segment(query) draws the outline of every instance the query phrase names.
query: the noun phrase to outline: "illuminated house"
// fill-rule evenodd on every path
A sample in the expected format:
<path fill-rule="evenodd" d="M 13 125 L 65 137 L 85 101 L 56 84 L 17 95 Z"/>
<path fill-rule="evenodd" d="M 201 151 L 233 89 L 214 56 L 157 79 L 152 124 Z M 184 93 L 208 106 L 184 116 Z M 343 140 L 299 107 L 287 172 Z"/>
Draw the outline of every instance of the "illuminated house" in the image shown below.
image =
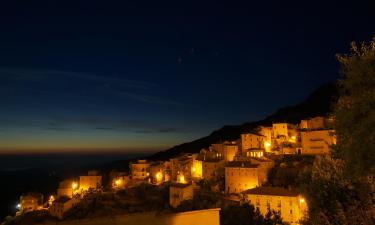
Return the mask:
<path fill-rule="evenodd" d="M 264 150 L 262 149 L 256 148 L 252 148 L 254 149 L 248 149 L 246 152 L 246 156 L 251 157 L 255 157 L 260 158 L 264 156 Z"/>
<path fill-rule="evenodd" d="M 56 217 L 60 219 L 63 219 L 66 212 L 80 202 L 80 200 L 76 198 L 70 198 L 63 196 L 65 197 L 59 197 L 58 199 L 54 200 L 52 204 L 49 208 L 49 212 L 51 216 Z"/>
<path fill-rule="evenodd" d="M 272 145 L 273 131 L 273 127 L 268 127 L 260 126 L 259 129 L 259 133 L 265 137 L 263 145 L 265 149 L 266 152 L 271 152 Z"/>
<path fill-rule="evenodd" d="M 79 188 L 81 191 L 85 191 L 94 190 L 98 189 L 102 187 L 102 176 L 99 175 L 97 171 L 89 171 L 88 174 L 88 176 L 80 176 Z"/>
<path fill-rule="evenodd" d="M 244 155 L 246 155 L 247 150 L 256 148 L 261 149 L 259 148 L 264 148 L 264 143 L 266 139 L 266 137 L 262 135 L 253 133 L 244 133 L 246 134 L 241 134 L 242 153 Z"/>
<path fill-rule="evenodd" d="M 129 176 L 121 175 L 123 176 L 115 176 L 112 180 L 112 188 L 115 189 L 125 189 L 125 188 L 128 183 L 130 179 Z"/>
<path fill-rule="evenodd" d="M 230 194 L 233 193 L 241 193 L 242 191 L 254 188 L 260 185 L 259 177 L 258 172 L 258 166 L 260 165 L 253 164 L 249 161 L 234 161 L 228 163 L 225 167 L 225 192 Z"/>
<path fill-rule="evenodd" d="M 130 166 L 131 179 L 134 179 L 143 180 L 149 177 L 150 173 L 150 162 L 146 160 L 138 160 L 135 162 L 131 162 L 129 166 Z"/>
<path fill-rule="evenodd" d="M 174 207 L 174 208 L 181 204 L 182 201 L 193 199 L 194 193 L 193 186 L 190 182 L 184 183 L 185 182 L 181 182 L 177 183 L 172 183 L 170 186 L 170 193 L 169 198 L 170 206 Z"/>
<path fill-rule="evenodd" d="M 157 185 L 170 180 L 170 162 L 154 162 L 156 163 L 152 163 L 150 167 L 150 183 L 154 184 L 158 184 Z"/>
<path fill-rule="evenodd" d="M 226 161 L 233 161 L 235 156 L 239 151 L 238 143 L 234 141 L 233 142 L 225 141 L 225 142 L 218 144 L 212 144 L 210 148 L 220 154 L 217 156 L 221 157 Z"/>
<path fill-rule="evenodd" d="M 278 187 L 258 187 L 243 192 L 244 197 L 246 198 L 248 202 L 252 204 L 255 208 L 259 210 L 262 215 L 266 215 L 269 211 L 273 211 L 278 212 L 281 216 L 283 221 L 292 224 L 300 224 L 300 221 L 307 216 L 307 204 L 305 198 L 296 192 L 286 189 Z"/>
<path fill-rule="evenodd" d="M 171 171 L 171 180 L 176 181 L 178 178 L 178 176 L 183 175 L 186 181 L 189 181 L 193 179 L 198 179 L 202 178 L 202 163 L 201 161 L 196 158 L 198 158 L 198 154 L 184 154 L 177 157 L 170 159 Z"/>
<path fill-rule="evenodd" d="M 71 198 L 73 196 L 74 192 L 78 187 L 78 183 L 73 180 L 65 180 L 61 182 L 60 181 L 57 191 L 57 197 L 60 197 L 65 196 Z"/>
<path fill-rule="evenodd" d="M 273 129 L 273 139 L 277 139 L 285 141 L 294 142 L 296 142 L 296 138 L 298 134 L 297 131 L 296 126 L 292 124 L 286 123 L 274 123 L 272 127 Z"/>
<path fill-rule="evenodd" d="M 250 160 L 251 163 L 254 164 L 258 165 L 258 179 L 260 183 L 264 183 L 267 181 L 267 177 L 268 173 L 274 166 L 274 161 L 265 157 L 258 158 L 251 157 Z"/>
<path fill-rule="evenodd" d="M 336 140 L 335 131 L 333 130 L 315 130 L 313 131 L 301 131 L 301 138 L 302 152 L 298 152 L 298 153 L 303 154 L 326 154 L 330 153 L 330 150 L 331 146 L 336 144 Z"/>
<path fill-rule="evenodd" d="M 220 168 L 221 169 L 223 170 L 225 165 L 225 161 L 223 159 L 219 158 L 214 158 L 212 159 L 207 159 L 203 161 L 203 178 L 207 180 L 213 179 L 214 178 L 218 176 Z"/>
<path fill-rule="evenodd" d="M 22 213 L 34 211 L 39 210 L 43 208 L 43 195 L 39 193 L 29 193 L 25 195 L 22 195 L 20 198 L 20 210 Z"/>
<path fill-rule="evenodd" d="M 300 129 L 321 129 L 325 128 L 325 120 L 327 120 L 323 117 L 314 117 L 314 118 L 303 120 L 302 119 L 300 124 L 300 126 L 299 124 Z"/>

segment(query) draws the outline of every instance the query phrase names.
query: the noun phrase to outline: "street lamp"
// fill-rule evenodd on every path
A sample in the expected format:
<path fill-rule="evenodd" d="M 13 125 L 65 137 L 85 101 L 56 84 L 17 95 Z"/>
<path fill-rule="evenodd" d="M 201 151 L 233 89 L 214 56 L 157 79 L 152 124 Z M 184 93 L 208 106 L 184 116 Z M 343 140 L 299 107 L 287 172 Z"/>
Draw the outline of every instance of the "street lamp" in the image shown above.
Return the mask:
<path fill-rule="evenodd" d="M 72 183 L 72 188 L 73 190 L 77 188 L 78 186 L 79 185 L 75 182 Z"/>

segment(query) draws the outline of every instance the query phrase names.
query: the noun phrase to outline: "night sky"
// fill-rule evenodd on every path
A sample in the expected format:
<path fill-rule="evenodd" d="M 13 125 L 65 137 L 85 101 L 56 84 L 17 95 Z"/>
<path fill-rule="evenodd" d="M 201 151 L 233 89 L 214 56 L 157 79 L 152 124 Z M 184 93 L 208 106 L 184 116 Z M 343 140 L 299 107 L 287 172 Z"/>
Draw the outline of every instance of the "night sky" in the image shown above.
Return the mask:
<path fill-rule="evenodd" d="M 375 5 L 362 0 L 351 4 L 310 1 L 289 4 L 284 1 L 267 1 L 239 3 L 227 0 L 227 4 L 204 1 L 194 4 L 190 1 L 174 1 L 170 3 L 133 1 L 137 3 L 102 1 L 37 1 L 14 1 L 0 2 L 0 153 L 91 151 L 154 151 L 163 149 L 204 136 L 226 124 L 236 124 L 261 119 L 280 107 L 300 102 L 312 91 L 324 83 L 339 78 L 339 67 L 334 54 L 348 52 L 350 42 L 370 40 L 375 33 Z"/>

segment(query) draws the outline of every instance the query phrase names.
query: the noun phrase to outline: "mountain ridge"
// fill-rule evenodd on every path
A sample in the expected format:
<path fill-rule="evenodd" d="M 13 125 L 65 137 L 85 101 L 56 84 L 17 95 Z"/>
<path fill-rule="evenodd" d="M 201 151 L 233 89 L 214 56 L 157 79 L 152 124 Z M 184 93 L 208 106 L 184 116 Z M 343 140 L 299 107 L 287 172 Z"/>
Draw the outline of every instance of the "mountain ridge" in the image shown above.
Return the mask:
<path fill-rule="evenodd" d="M 269 115 L 265 119 L 257 121 L 249 122 L 237 125 L 226 125 L 219 129 L 214 131 L 209 135 L 190 142 L 182 143 L 164 151 L 158 152 L 146 158 L 153 160 L 165 160 L 175 156 L 181 153 L 197 153 L 203 148 L 207 148 L 210 144 L 226 140 L 231 141 L 238 139 L 241 133 L 252 131 L 258 126 L 270 126 L 274 122 L 278 122 L 299 123 L 301 119 L 303 119 L 318 116 L 325 116 L 331 113 L 335 102 L 337 101 L 338 95 L 338 90 L 336 82 L 330 82 L 322 85 L 314 91 L 303 101 L 295 105 L 281 108 L 274 113 Z"/>

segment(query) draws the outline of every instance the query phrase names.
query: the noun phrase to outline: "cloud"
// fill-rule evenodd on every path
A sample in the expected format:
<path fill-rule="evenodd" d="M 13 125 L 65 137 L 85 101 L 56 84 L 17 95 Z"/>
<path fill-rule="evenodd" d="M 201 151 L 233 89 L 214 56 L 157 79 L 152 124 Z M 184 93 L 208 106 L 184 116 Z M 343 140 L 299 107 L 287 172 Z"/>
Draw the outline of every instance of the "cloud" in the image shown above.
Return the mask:
<path fill-rule="evenodd" d="M 180 106 L 187 106 L 184 104 L 179 102 L 164 98 L 160 97 L 153 96 L 145 94 L 139 94 L 126 92 L 120 91 L 112 91 L 118 96 L 124 97 L 130 99 L 141 102 L 155 104 L 161 105 Z"/>
<path fill-rule="evenodd" d="M 92 94 L 102 94 L 101 97 L 128 99 L 134 101 L 151 104 L 160 105 L 164 105 L 181 107 L 186 105 L 180 102 L 164 97 L 155 95 L 158 87 L 156 83 L 142 81 L 130 80 L 117 77 L 102 76 L 91 74 L 53 70 L 20 69 L 0 67 L 0 81 L 5 80 L 2 85 L 3 93 L 8 94 L 10 90 L 21 89 L 25 91 L 36 93 L 43 95 L 52 95 L 65 98 L 74 99 L 83 99 L 89 103 L 98 101 L 97 97 Z M 72 82 L 66 82 L 70 80 L 71 78 Z"/>
<path fill-rule="evenodd" d="M 172 127 L 150 121 L 133 119 L 117 119 L 110 117 L 94 117 L 90 116 L 82 117 L 73 117 L 59 116 L 55 115 L 45 119 L 46 120 L 30 120 L 8 119 L 0 119 L 0 131 L 6 131 L 10 129 L 27 129 L 31 128 L 34 130 L 39 130 L 49 132 L 90 132 L 90 130 L 94 131 L 103 132 L 129 133 L 140 134 L 156 134 L 179 133 L 188 133 L 193 131 L 186 128 L 180 127 Z"/>
<path fill-rule="evenodd" d="M 7 78 L 11 80 L 20 81 L 37 81 L 42 82 L 48 80 L 48 81 L 60 79 L 78 79 L 90 81 L 94 81 L 99 82 L 105 86 L 111 86 L 111 84 L 115 84 L 121 86 L 140 89 L 149 89 L 157 86 L 157 84 L 149 82 L 133 80 L 126 79 L 110 76 L 101 76 L 93 74 L 85 73 L 81 73 L 68 71 L 52 70 L 24 69 L 12 68 L 0 67 L 0 78 Z"/>
<path fill-rule="evenodd" d="M 172 127 L 166 127 L 162 125 L 153 122 L 142 120 L 130 120 L 132 119 L 124 120 L 118 120 L 110 118 L 98 117 L 90 117 L 72 118 L 62 117 L 56 116 L 51 118 L 53 121 L 49 123 L 49 128 L 56 126 L 58 130 L 62 127 L 70 127 L 74 125 L 80 127 L 80 129 L 88 129 L 106 132 L 104 131 L 126 132 L 143 134 L 152 133 L 184 133 L 191 132 L 187 129 L 178 128 Z"/>
<path fill-rule="evenodd" d="M 47 127 L 43 129 L 47 130 L 60 131 L 74 131 L 74 130 L 70 128 L 60 127 Z"/>

